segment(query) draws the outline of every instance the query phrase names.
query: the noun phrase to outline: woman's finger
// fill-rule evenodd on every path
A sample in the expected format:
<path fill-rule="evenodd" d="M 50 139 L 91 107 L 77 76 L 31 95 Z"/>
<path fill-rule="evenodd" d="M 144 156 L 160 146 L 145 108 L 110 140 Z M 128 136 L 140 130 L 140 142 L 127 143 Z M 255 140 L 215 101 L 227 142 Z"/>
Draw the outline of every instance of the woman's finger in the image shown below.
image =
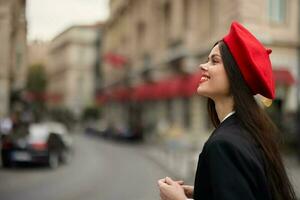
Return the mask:
<path fill-rule="evenodd" d="M 170 177 L 166 177 L 166 179 L 165 179 L 167 184 L 171 185 L 175 183 Z"/>
<path fill-rule="evenodd" d="M 183 185 L 184 183 L 184 181 L 182 180 L 178 180 L 180 181 L 176 181 L 179 185 Z"/>
<path fill-rule="evenodd" d="M 166 200 L 167 198 L 163 191 L 160 191 L 160 196 L 162 200 Z"/>
<path fill-rule="evenodd" d="M 165 185 L 166 185 L 165 179 L 161 179 L 159 180 L 158 181 L 158 186 L 161 187 Z"/>
<path fill-rule="evenodd" d="M 166 183 L 166 178 L 163 178 L 158 180 L 158 185 L 160 185 L 162 183 Z"/>
<path fill-rule="evenodd" d="M 181 186 L 185 189 L 193 189 L 193 186 L 187 185 L 183 185 Z"/>
<path fill-rule="evenodd" d="M 159 187 L 159 191 L 160 199 L 163 200 L 163 193 L 161 189 L 161 187 Z"/>
<path fill-rule="evenodd" d="M 159 181 L 166 182 L 166 178 L 161 178 L 163 179 L 159 179 Z"/>

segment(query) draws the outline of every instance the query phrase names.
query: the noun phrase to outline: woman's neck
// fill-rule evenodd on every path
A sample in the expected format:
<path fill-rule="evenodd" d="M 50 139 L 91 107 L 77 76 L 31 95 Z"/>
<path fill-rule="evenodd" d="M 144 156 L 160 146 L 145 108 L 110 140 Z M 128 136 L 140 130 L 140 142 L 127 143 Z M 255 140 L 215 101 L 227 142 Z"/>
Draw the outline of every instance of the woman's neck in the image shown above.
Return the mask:
<path fill-rule="evenodd" d="M 215 100 L 214 99 L 216 111 L 219 119 L 220 121 L 221 122 L 229 113 L 233 111 L 233 106 L 234 104 L 233 97 L 231 96 L 223 98 L 222 98 Z"/>

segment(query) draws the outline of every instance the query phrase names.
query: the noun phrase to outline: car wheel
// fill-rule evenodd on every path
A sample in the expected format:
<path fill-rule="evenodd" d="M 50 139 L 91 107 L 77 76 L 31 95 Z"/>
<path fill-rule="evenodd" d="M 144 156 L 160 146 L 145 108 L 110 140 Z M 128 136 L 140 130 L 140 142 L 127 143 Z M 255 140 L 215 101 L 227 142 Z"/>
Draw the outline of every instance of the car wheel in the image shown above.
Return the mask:
<path fill-rule="evenodd" d="M 59 163 L 59 157 L 57 153 L 51 152 L 49 153 L 48 164 L 51 169 L 54 169 L 58 167 Z"/>
<path fill-rule="evenodd" d="M 2 161 L 2 167 L 4 168 L 8 168 L 12 167 L 12 164 L 10 160 L 6 159 L 3 158 Z"/>
<path fill-rule="evenodd" d="M 67 151 L 68 150 L 63 150 L 61 153 L 61 162 L 64 164 L 68 164 L 70 162 L 71 158 L 71 152 Z"/>
<path fill-rule="evenodd" d="M 2 159 L 1 157 L 2 163 L 2 167 L 4 168 L 8 168 L 12 167 L 12 162 L 9 158 L 9 155 L 7 153 L 3 153 L 2 151 L 2 157 L 1 155 Z"/>

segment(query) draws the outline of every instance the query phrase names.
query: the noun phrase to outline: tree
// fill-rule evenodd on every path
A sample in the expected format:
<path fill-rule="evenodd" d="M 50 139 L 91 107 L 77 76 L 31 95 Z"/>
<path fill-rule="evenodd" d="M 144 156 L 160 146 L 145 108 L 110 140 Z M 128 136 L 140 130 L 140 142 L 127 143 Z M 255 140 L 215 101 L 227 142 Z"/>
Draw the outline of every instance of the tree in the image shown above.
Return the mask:
<path fill-rule="evenodd" d="M 28 91 L 34 93 L 38 93 L 40 94 L 46 92 L 47 82 L 46 72 L 44 66 L 41 64 L 36 64 L 31 66 L 30 65 L 27 77 L 27 83 L 26 87 Z"/>
<path fill-rule="evenodd" d="M 43 112 L 45 115 L 45 106 L 47 82 L 47 78 L 45 68 L 42 64 L 40 64 L 30 65 L 29 70 L 27 75 L 26 88 L 27 92 L 31 97 L 31 110 L 32 110 L 34 114 L 36 119 L 40 119 L 43 117 L 42 114 Z"/>

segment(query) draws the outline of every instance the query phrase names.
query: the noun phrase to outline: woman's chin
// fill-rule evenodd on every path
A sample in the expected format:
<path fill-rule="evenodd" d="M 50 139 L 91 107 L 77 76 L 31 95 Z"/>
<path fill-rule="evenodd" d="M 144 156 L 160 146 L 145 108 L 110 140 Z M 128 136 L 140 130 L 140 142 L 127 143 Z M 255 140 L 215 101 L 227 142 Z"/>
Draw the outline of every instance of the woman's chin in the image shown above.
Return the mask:
<path fill-rule="evenodd" d="M 207 90 L 204 90 L 204 87 L 203 89 L 200 85 L 197 89 L 197 95 L 200 96 L 204 97 L 211 98 L 212 94 L 211 96 L 211 92 L 210 94 Z"/>
<path fill-rule="evenodd" d="M 199 87 L 197 89 L 197 93 L 199 96 L 203 96 L 206 97 L 207 96 L 205 91 L 201 90 L 203 89 Z"/>
<path fill-rule="evenodd" d="M 207 97 L 206 93 L 200 90 L 197 90 L 197 94 L 200 96 Z"/>

